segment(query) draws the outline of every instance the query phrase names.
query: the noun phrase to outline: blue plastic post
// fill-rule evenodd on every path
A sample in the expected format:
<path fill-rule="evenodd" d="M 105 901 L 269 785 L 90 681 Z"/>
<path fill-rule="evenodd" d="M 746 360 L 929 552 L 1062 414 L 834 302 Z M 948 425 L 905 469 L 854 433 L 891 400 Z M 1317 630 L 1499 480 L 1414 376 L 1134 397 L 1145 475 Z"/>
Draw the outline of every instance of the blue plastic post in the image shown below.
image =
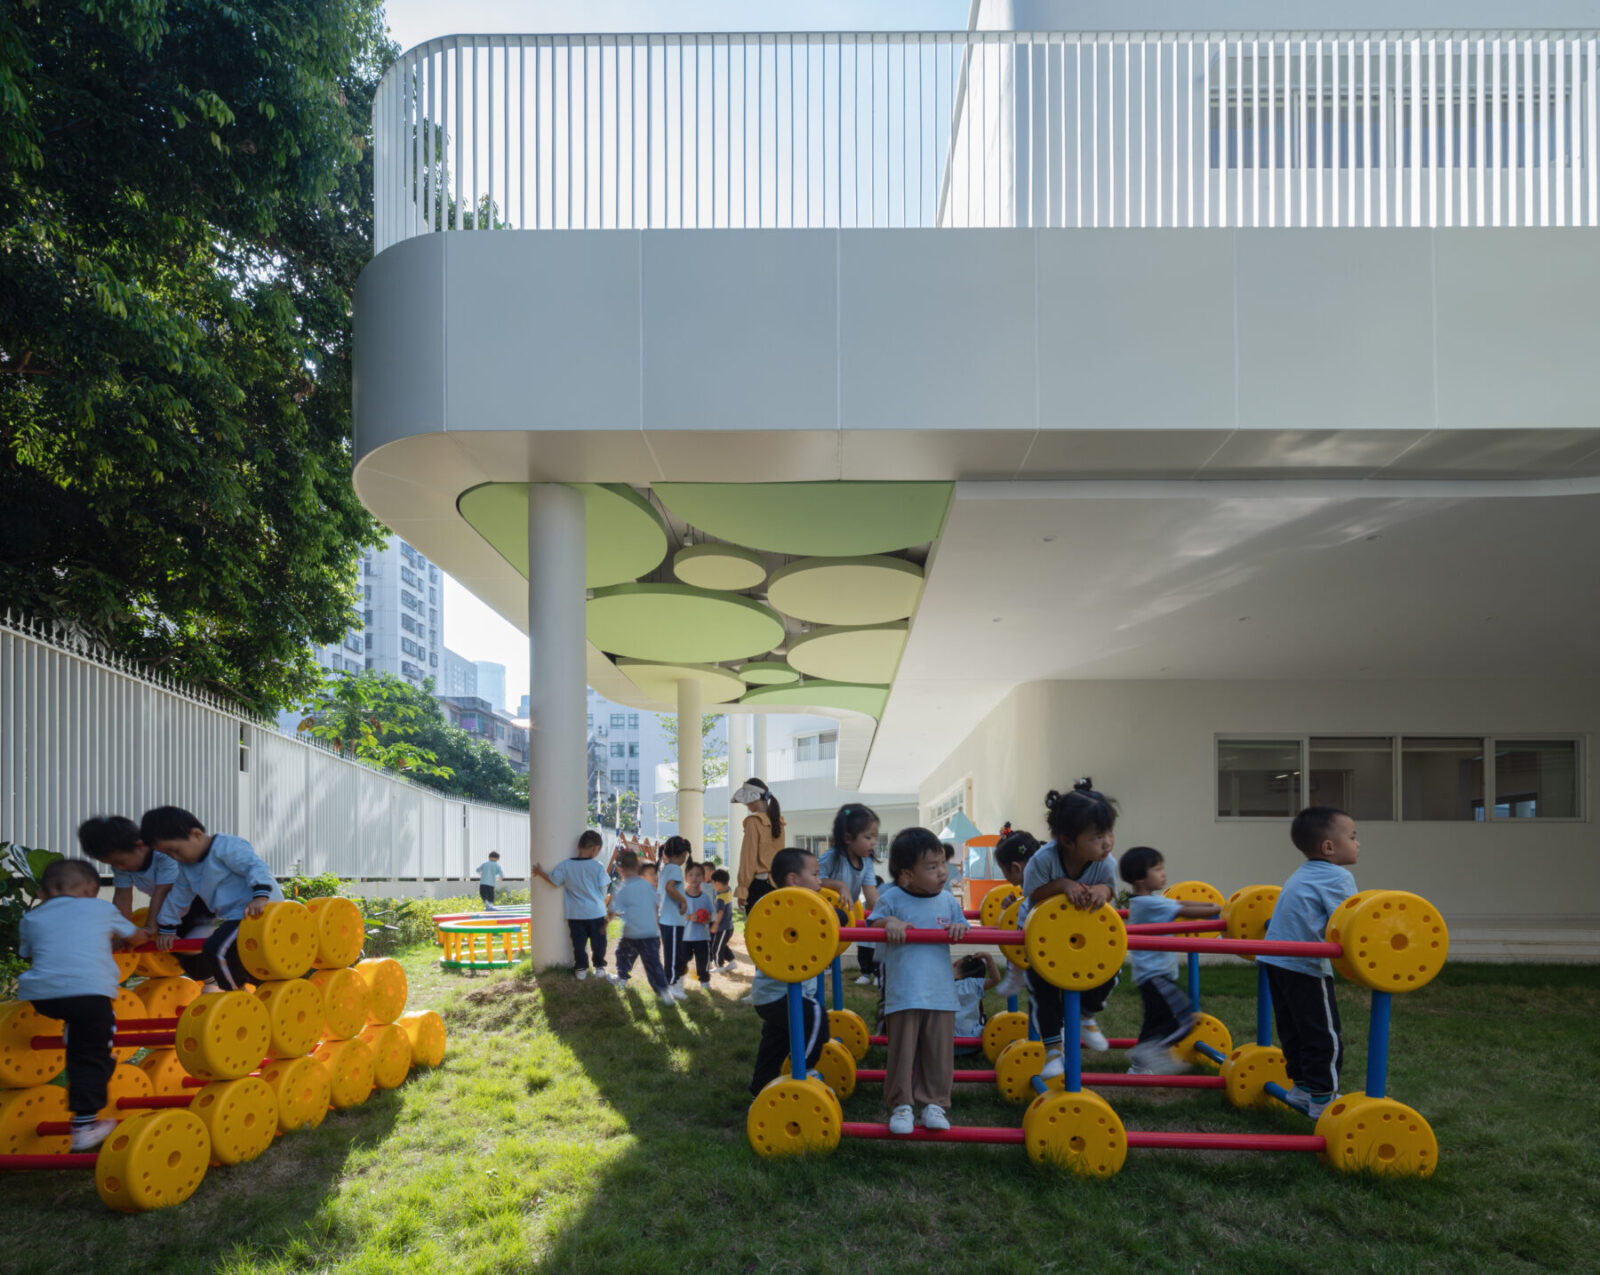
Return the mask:
<path fill-rule="evenodd" d="M 1272 1046 L 1272 999 L 1266 969 L 1258 963 L 1257 968 L 1258 979 L 1257 1022 L 1256 1032 L 1258 1045 Z"/>
<path fill-rule="evenodd" d="M 1386 1090 L 1387 1057 L 1389 1046 L 1391 993 L 1373 990 L 1371 1002 L 1366 1092 L 1369 1097 L 1384 1097 Z"/>
<path fill-rule="evenodd" d="M 844 1010 L 843 978 L 840 957 L 835 957 L 832 966 L 833 1008 L 837 1010 Z"/>
<path fill-rule="evenodd" d="M 1192 1047 L 1198 1053 L 1219 1065 L 1227 1061 L 1227 1056 L 1208 1043 L 1196 1040 Z"/>
<path fill-rule="evenodd" d="M 1190 952 L 1188 956 L 1188 986 L 1189 996 L 1192 1012 L 1200 1013 L 1200 965 L 1198 952 Z"/>
<path fill-rule="evenodd" d="M 803 1079 L 807 1076 L 804 1042 L 804 1022 L 802 1004 L 803 996 L 801 983 L 790 983 L 787 989 L 790 1033 L 791 1041 L 791 1072 L 794 1079 Z"/>
<path fill-rule="evenodd" d="M 827 1005 L 827 978 L 826 971 L 818 974 L 816 981 L 816 996 L 819 1006 Z"/>
<path fill-rule="evenodd" d="M 1064 1087 L 1067 1092 L 1078 1092 L 1081 1088 L 1081 1002 L 1080 993 L 1068 990 L 1065 994 L 1063 1037 L 1063 1057 L 1065 1065 Z"/>
<path fill-rule="evenodd" d="M 1019 1000 L 1017 995 L 1013 994 L 1008 997 L 1007 1008 L 1009 1012 L 1018 1012 Z"/>

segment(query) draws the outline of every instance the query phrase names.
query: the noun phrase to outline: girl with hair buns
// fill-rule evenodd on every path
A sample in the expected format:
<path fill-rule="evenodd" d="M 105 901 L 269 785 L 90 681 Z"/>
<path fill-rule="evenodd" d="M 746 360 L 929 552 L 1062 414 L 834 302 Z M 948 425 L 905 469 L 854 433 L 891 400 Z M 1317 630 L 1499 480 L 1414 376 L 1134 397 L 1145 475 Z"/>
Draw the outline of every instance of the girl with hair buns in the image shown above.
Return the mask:
<path fill-rule="evenodd" d="M 823 887 L 836 890 L 848 911 L 858 898 L 864 899 L 868 911 L 876 906 L 878 897 L 875 852 L 879 834 L 879 818 L 871 808 L 859 803 L 843 805 L 836 814 L 830 836 L 830 847 L 821 858 L 819 868 Z M 874 944 L 858 943 L 856 948 L 859 971 L 858 985 L 869 985 L 874 981 L 876 966 L 876 949 Z"/>
<path fill-rule="evenodd" d="M 739 859 L 737 898 L 746 911 L 774 887 L 770 878 L 772 859 L 784 847 L 785 825 L 778 799 L 760 778 L 751 778 L 731 795 L 730 802 L 746 805 L 751 813 L 743 820 L 743 834 Z"/>

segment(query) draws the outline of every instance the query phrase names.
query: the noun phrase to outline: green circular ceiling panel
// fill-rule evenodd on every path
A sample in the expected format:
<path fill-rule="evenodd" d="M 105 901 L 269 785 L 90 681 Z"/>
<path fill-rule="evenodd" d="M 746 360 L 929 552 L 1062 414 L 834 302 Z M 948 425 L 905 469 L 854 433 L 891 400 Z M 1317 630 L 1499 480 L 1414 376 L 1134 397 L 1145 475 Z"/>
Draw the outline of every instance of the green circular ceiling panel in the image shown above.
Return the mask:
<path fill-rule="evenodd" d="M 674 573 L 682 583 L 706 589 L 737 590 L 754 589 L 767 579 L 765 558 L 757 552 L 732 545 L 714 543 L 688 546 L 676 553 L 673 564 Z"/>
<path fill-rule="evenodd" d="M 787 659 L 793 667 L 809 677 L 842 682 L 886 684 L 892 681 L 907 639 L 908 625 L 904 621 L 874 626 L 822 628 L 789 641 Z"/>
<path fill-rule="evenodd" d="M 796 685 L 756 687 L 743 696 L 740 703 L 755 705 L 777 705 L 817 709 L 833 708 L 861 713 L 876 718 L 881 717 L 889 689 L 886 685 L 866 685 L 815 680 Z"/>
<path fill-rule="evenodd" d="M 617 661 L 617 666 L 641 692 L 654 699 L 673 704 L 677 703 L 678 683 L 685 680 L 698 681 L 701 687 L 704 704 L 725 703 L 739 699 L 745 689 L 745 682 L 729 670 L 704 664 L 666 664 L 624 658 Z"/>
<path fill-rule="evenodd" d="M 764 685 L 787 685 L 798 681 L 799 673 L 788 664 L 782 661 L 748 661 L 739 667 L 739 676 L 747 683 L 753 686 Z"/>
<path fill-rule="evenodd" d="M 811 623 L 862 626 L 904 619 L 913 613 L 923 586 L 923 570 L 915 564 L 898 558 L 875 556 L 851 558 L 809 558 L 788 564 L 773 572 L 768 583 L 768 598 L 772 606 L 786 614 Z"/>
<path fill-rule="evenodd" d="M 946 482 L 829 482 L 809 483 L 656 483 L 652 489 L 672 513 L 711 536 L 752 548 L 789 555 L 820 555 L 835 556 L 884 553 L 937 540 L 954 485 Z"/>
<path fill-rule="evenodd" d="M 586 587 L 593 589 L 632 581 L 653 571 L 665 558 L 669 544 L 665 527 L 654 507 L 627 484 L 569 484 L 585 496 Z M 458 512 L 525 578 L 528 573 L 528 483 L 488 483 L 464 493 L 457 502 Z"/>
<path fill-rule="evenodd" d="M 596 590 L 586 608 L 587 635 L 592 644 L 607 653 L 660 663 L 703 664 L 742 659 L 769 651 L 784 639 L 782 619 L 767 607 L 736 594 L 720 593 L 679 584 L 624 584 Z"/>

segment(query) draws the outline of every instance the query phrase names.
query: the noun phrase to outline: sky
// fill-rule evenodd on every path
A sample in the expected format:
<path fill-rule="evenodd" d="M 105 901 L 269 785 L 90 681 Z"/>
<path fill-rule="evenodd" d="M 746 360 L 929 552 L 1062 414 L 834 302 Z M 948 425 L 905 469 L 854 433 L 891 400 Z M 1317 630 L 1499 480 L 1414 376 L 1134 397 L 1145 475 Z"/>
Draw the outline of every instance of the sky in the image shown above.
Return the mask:
<path fill-rule="evenodd" d="M 404 50 L 437 36 L 467 32 L 496 33 L 711 31 L 958 30 L 966 28 L 969 0 L 770 0 L 653 0 L 647 4 L 632 0 L 452 0 L 388 0 L 385 10 L 392 39 Z M 506 666 L 507 708 L 515 713 L 521 696 L 529 692 L 527 638 L 447 575 L 444 602 L 444 644 L 467 659 L 497 662 Z"/>

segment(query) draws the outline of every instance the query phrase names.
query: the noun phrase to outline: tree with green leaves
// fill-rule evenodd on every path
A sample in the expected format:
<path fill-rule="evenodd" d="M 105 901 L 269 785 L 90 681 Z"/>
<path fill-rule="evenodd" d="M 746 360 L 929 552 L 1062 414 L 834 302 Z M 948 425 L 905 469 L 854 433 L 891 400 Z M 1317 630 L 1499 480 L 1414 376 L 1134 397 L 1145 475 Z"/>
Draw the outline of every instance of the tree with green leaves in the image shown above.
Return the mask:
<path fill-rule="evenodd" d="M 262 711 L 293 703 L 317 684 L 312 646 L 335 640 L 356 623 L 357 557 L 379 532 L 350 487 L 351 292 L 371 249 L 371 103 L 382 71 L 398 53 L 384 33 L 380 0 L 325 0 L 301 6 L 274 0 L 122 0 L 16 0 L 0 7 L 0 597 L 33 616 L 65 623 L 133 659 Z"/>
<path fill-rule="evenodd" d="M 725 742 L 712 737 L 719 720 L 719 715 L 705 713 L 701 718 L 700 728 L 702 739 L 702 786 L 708 789 L 714 785 L 715 781 L 726 776 L 728 772 L 728 761 Z M 679 718 L 676 714 L 661 717 L 661 726 L 664 736 L 672 747 L 672 757 L 676 757 L 679 738 Z M 678 779 L 674 776 L 672 784 L 675 791 L 679 786 Z"/>

